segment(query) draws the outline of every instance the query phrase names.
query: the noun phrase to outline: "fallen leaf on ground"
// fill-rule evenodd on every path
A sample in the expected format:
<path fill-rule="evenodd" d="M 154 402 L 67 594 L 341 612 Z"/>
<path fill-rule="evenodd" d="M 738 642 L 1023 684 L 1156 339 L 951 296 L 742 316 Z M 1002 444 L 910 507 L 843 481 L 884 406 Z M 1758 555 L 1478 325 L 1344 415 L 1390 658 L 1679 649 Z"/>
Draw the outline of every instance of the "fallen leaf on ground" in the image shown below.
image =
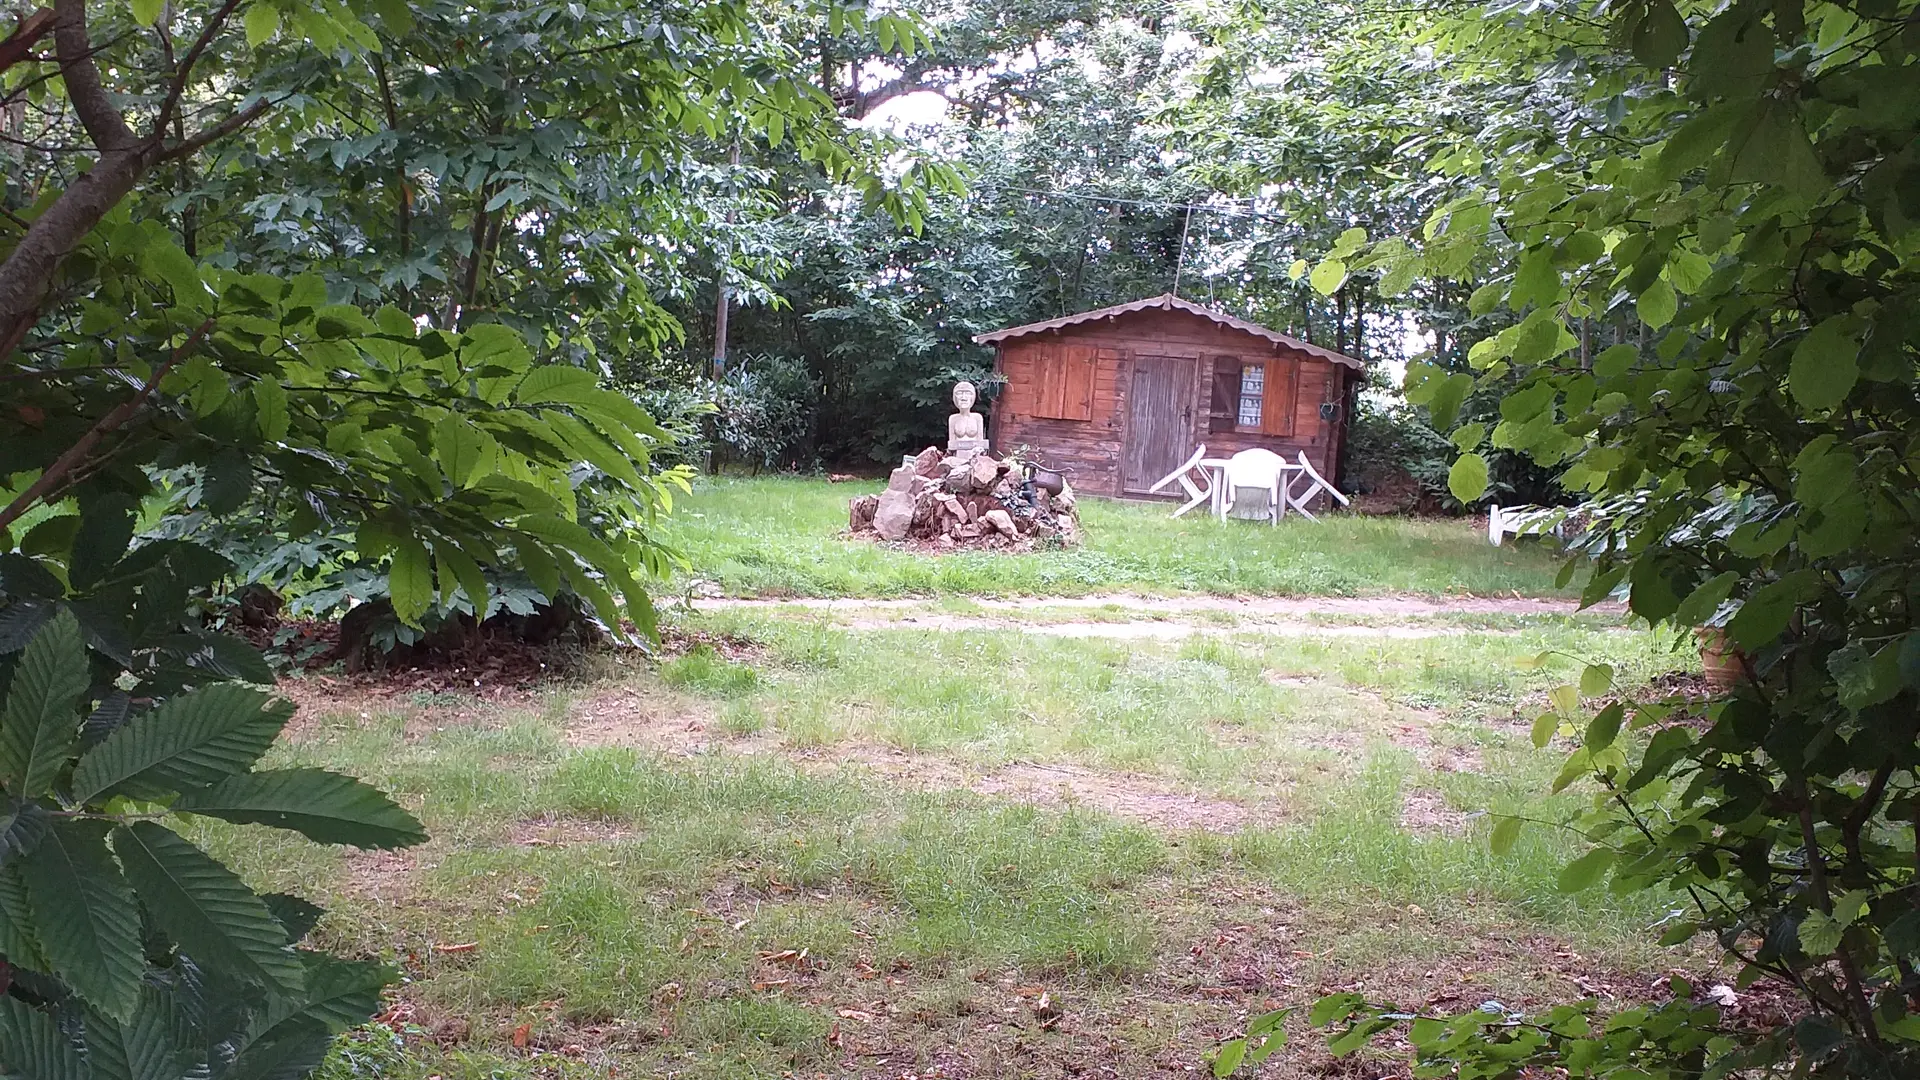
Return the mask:
<path fill-rule="evenodd" d="M 432 946 L 433 951 L 440 953 L 464 953 L 476 950 L 478 946 L 478 941 L 454 944 L 436 944 Z"/>

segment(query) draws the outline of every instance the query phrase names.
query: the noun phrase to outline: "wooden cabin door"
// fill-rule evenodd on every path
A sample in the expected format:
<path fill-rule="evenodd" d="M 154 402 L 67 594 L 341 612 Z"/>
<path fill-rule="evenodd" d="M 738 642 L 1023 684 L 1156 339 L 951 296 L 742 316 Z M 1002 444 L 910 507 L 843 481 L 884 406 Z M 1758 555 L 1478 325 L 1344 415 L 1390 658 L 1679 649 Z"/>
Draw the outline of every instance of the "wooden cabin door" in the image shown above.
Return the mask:
<path fill-rule="evenodd" d="M 1193 451 L 1195 385 L 1197 358 L 1168 356 L 1137 356 L 1133 359 L 1131 382 L 1128 390 L 1129 414 L 1122 467 L 1122 492 L 1145 494 L 1150 486 L 1182 464 Z"/>

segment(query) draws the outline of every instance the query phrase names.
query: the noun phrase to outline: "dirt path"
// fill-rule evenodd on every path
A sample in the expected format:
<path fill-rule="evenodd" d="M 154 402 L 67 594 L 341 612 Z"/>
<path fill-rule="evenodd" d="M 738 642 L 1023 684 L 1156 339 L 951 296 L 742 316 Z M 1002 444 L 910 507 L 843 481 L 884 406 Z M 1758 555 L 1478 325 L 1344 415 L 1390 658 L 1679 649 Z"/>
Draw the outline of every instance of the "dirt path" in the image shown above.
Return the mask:
<path fill-rule="evenodd" d="M 1111 607 L 1157 615 L 1222 614 L 1258 618 L 1296 618 L 1330 615 L 1381 618 L 1418 618 L 1451 615 L 1501 615 L 1564 616 L 1580 613 L 1578 602 L 1572 599 L 1529 597 L 1431 597 L 1399 595 L 1360 597 L 1232 597 L 1201 595 L 1154 597 L 1117 593 L 1076 597 L 966 598 L 983 609 L 1031 612 L 1037 609 L 1091 609 Z M 785 609 L 857 612 L 926 608 L 939 602 L 934 599 L 790 598 L 705 598 L 692 601 L 695 611 L 739 609 Z M 1604 604 L 1588 610 L 1609 614 L 1619 612 L 1619 605 Z"/>
<path fill-rule="evenodd" d="M 955 633 L 1003 630 L 1014 630 L 1035 635 L 1082 639 L 1179 640 L 1194 636 L 1230 636 L 1236 634 L 1263 634 L 1294 637 L 1381 637 L 1397 639 L 1415 639 L 1467 633 L 1467 628 L 1390 625 L 1324 625 L 1311 623 L 1258 621 L 1235 626 L 1208 626 L 1173 620 L 1038 623 L 999 619 L 932 614 L 928 615 L 907 615 L 892 619 L 855 619 L 842 625 L 851 630 L 926 630 Z"/>
<path fill-rule="evenodd" d="M 1241 598 L 1210 596 L 1148 597 L 1124 593 L 1066 598 L 968 598 L 986 614 L 964 614 L 942 611 L 936 599 L 795 598 L 791 599 L 712 598 L 693 601 L 695 612 L 737 610 L 775 613 L 822 613 L 850 630 L 917 630 L 943 632 L 1014 630 L 1036 635 L 1083 639 L 1168 640 L 1249 633 L 1292 637 L 1352 637 L 1414 639 L 1474 633 L 1508 633 L 1513 631 L 1431 623 L 1441 616 L 1568 616 L 1581 611 L 1576 601 L 1550 598 L 1502 597 L 1439 598 L 1404 596 L 1294 598 L 1290 597 Z M 1047 614 L 1066 615 L 1082 611 L 1140 616 L 1097 619 L 1067 617 L 1045 622 Z M 1350 623 L 1308 621 L 1327 617 L 1356 620 Z M 1617 607 L 1602 607 L 1601 613 L 1616 613 Z"/>

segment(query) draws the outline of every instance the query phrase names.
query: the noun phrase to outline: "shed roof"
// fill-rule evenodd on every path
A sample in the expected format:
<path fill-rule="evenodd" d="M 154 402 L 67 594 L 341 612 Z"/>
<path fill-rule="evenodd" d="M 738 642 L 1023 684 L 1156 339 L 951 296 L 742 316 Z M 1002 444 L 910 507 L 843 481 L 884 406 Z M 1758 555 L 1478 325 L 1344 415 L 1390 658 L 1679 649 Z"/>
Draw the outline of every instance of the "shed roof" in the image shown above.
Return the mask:
<path fill-rule="evenodd" d="M 1132 302 L 976 335 L 972 340 L 981 344 L 994 344 L 1013 338 L 1149 310 L 1179 311 L 1206 319 L 1218 325 L 1262 338 L 1278 346 L 1298 350 L 1319 358 L 1363 371 L 1364 365 L 1359 360 L 1289 336 L 1201 305 L 1195 304 L 1169 293 Z"/>

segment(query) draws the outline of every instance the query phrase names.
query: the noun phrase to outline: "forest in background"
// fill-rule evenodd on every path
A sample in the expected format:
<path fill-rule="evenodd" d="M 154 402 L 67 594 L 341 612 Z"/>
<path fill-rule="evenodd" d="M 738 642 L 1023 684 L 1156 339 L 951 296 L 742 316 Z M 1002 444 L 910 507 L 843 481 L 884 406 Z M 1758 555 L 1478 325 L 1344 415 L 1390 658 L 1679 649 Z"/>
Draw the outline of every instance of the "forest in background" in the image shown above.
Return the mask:
<path fill-rule="evenodd" d="M 370 32 L 391 47 L 344 68 L 276 33 L 243 54 L 216 54 L 265 109 L 247 137 L 147 173 L 141 195 L 190 255 L 270 273 L 320 273 L 332 302 L 393 306 L 442 329 L 496 320 L 620 382 L 663 418 L 700 433 L 688 456 L 752 468 L 874 467 L 936 436 L 956 378 L 985 383 L 992 353 L 969 340 L 978 332 L 1172 291 L 1368 361 L 1376 371 L 1343 482 L 1361 489 L 1412 475 L 1435 506 L 1452 502 L 1443 480 L 1453 452 L 1416 409 L 1386 404 L 1411 344 L 1453 358 L 1506 323 L 1466 308 L 1486 269 L 1384 289 L 1377 274 L 1355 273 L 1328 296 L 1314 290 L 1303 269 L 1356 228 L 1381 236 L 1415 228 L 1458 184 L 1430 163 L 1483 129 L 1508 92 L 1434 50 L 1408 12 L 1284 0 L 1248 7 L 1022 0 L 912 5 L 868 28 L 817 4 L 753 6 L 754 38 L 724 60 L 692 32 L 722 9 L 694 3 L 660 10 L 654 22 L 689 29 L 634 86 L 623 39 L 647 32 L 629 13 L 576 6 L 371 5 Z M 754 112 L 695 124 L 657 123 L 680 91 L 651 83 L 708 62 L 792 79 L 787 95 L 753 103 Z M 10 108 L 9 198 L 23 205 L 74 163 L 70 154 L 32 152 L 49 144 L 23 97 Z M 1551 480 L 1515 455 L 1496 458 L 1496 493 L 1510 501 L 1552 501 Z M 728 366 L 713 367 L 717 290 L 729 294 Z"/>
<path fill-rule="evenodd" d="M 711 213 L 726 225 L 711 261 L 728 269 L 730 367 L 709 385 L 719 276 L 690 275 L 665 306 L 682 347 L 661 359 L 671 366 L 636 374 L 669 406 L 668 388 L 698 387 L 721 408 L 714 432 L 727 459 L 761 468 L 886 462 L 937 434 L 951 382 L 964 377 L 990 386 L 991 351 L 970 342 L 980 332 L 1172 291 L 1370 362 L 1376 391 L 1364 403 L 1344 481 L 1359 488 L 1415 480 L 1433 505 L 1454 504 L 1445 484 L 1450 444 L 1397 398 L 1397 374 L 1411 349 L 1454 358 L 1507 323 L 1466 310 L 1476 277 L 1382 288 L 1378 274 L 1355 273 L 1325 296 L 1306 279 L 1305 268 L 1357 228 L 1376 235 L 1414 228 L 1455 189 L 1445 173 L 1421 167 L 1484 125 L 1497 93 L 1437 55 L 1405 13 L 1287 2 L 1243 9 L 1147 3 L 957 4 L 921 7 L 932 44 L 912 57 L 885 57 L 851 40 L 816 40 L 809 46 L 846 119 L 897 133 L 913 150 L 952 164 L 965 184 L 931 191 L 921 227 L 905 231 L 777 152 L 751 148 L 725 171 L 736 186 Z M 1496 462 L 1501 497 L 1546 501 L 1556 497 L 1549 476 L 1505 455 Z"/>

